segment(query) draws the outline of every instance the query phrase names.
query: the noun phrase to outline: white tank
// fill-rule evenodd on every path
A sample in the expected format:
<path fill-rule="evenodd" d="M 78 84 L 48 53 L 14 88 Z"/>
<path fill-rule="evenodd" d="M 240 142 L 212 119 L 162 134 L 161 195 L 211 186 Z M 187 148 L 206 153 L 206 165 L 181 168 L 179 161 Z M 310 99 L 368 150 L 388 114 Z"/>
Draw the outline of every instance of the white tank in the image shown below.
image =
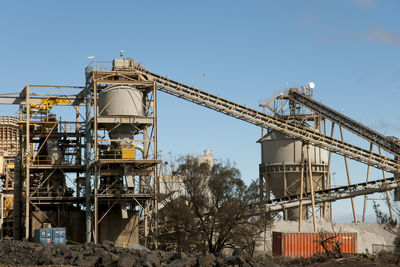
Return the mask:
<path fill-rule="evenodd" d="M 200 165 L 200 164 L 207 163 L 211 169 L 214 165 L 214 159 L 212 155 L 212 151 L 210 149 L 206 149 L 205 151 L 204 149 L 204 155 L 194 156 L 195 161 Z"/>
<path fill-rule="evenodd" d="M 262 151 L 262 163 L 272 164 L 281 163 L 301 163 L 301 152 L 302 142 L 289 137 L 279 132 L 275 131 L 271 131 L 258 141 L 261 143 Z M 310 152 L 311 162 L 317 164 L 327 164 L 327 151 L 323 149 L 310 145 Z M 305 158 L 307 161 L 307 153 L 304 153 Z"/>
<path fill-rule="evenodd" d="M 99 93 L 99 103 L 98 107 L 100 116 L 132 116 L 132 117 L 145 115 L 143 101 L 143 93 L 133 87 L 121 85 L 114 85 L 106 88 Z M 111 139 L 131 139 L 136 129 L 133 125 L 126 124 L 122 124 L 116 127 L 112 123 L 106 126 Z"/>
<path fill-rule="evenodd" d="M 289 137 L 277 131 L 271 131 L 258 141 L 261 145 L 261 155 L 260 174 L 266 179 L 270 189 L 276 198 L 280 198 L 289 195 L 300 194 L 300 174 L 301 152 L 302 142 Z M 327 151 L 318 147 L 310 145 L 310 157 L 313 175 L 313 189 L 318 190 L 322 189 L 325 175 L 327 170 Z M 298 207 L 288 210 L 286 219 L 291 220 L 298 220 Z M 303 191 L 310 191 L 310 186 L 305 175 Z M 307 153 L 307 149 L 304 147 L 304 156 L 306 164 L 308 163 Z M 285 183 L 285 176 L 286 178 L 286 186 Z"/>
<path fill-rule="evenodd" d="M 121 116 L 125 115 L 130 116 L 144 116 L 143 93 L 135 88 L 128 86 L 118 85 L 114 85 L 106 88 L 100 92 L 99 97 L 99 110 L 100 116 L 114 116 L 112 115 Z"/>

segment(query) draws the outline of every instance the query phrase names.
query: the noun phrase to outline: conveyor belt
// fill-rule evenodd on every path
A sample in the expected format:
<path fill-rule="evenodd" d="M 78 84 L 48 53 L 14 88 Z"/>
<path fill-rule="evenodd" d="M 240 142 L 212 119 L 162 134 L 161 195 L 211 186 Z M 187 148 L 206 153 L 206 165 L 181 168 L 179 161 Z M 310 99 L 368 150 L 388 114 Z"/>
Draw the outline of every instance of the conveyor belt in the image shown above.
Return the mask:
<path fill-rule="evenodd" d="M 369 151 L 333 138 L 308 128 L 297 125 L 287 120 L 280 119 L 262 112 L 246 107 L 187 85 L 181 83 L 140 68 L 136 68 L 143 76 L 143 78 L 156 81 L 159 90 L 172 95 L 236 118 L 264 128 L 268 128 L 279 131 L 287 135 L 326 149 L 333 152 L 373 166 L 382 169 L 394 172 L 400 168 L 400 166 L 395 160 Z"/>
<path fill-rule="evenodd" d="M 396 178 L 386 178 L 388 179 L 375 180 L 373 181 L 332 188 L 323 190 L 314 191 L 315 204 L 327 202 L 333 202 L 337 200 L 351 198 L 362 195 L 366 195 L 375 193 L 380 192 L 384 192 L 392 190 L 396 188 L 400 187 L 400 183 L 394 179 Z M 281 211 L 285 209 L 298 207 L 300 204 L 300 195 L 292 195 L 267 201 L 266 206 L 267 211 Z M 306 192 L 303 196 L 302 206 L 311 205 L 311 194 Z"/>
<path fill-rule="evenodd" d="M 395 155 L 400 156 L 400 146 L 395 138 L 385 136 L 354 120 L 336 111 L 301 93 L 293 89 L 289 91 L 289 98 L 300 104 L 305 106 L 315 112 L 321 115 L 342 126 L 352 132 L 360 136 L 382 148 L 391 153 Z"/>

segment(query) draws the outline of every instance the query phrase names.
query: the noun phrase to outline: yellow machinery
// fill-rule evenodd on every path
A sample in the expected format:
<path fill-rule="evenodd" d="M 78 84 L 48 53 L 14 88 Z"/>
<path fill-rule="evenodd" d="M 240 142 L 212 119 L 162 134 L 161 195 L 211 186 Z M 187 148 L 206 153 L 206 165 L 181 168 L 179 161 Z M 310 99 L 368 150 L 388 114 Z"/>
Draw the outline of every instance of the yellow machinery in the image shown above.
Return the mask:
<path fill-rule="evenodd" d="M 122 159 L 135 159 L 136 155 L 135 147 L 124 148 L 123 146 L 122 151 Z"/>
<path fill-rule="evenodd" d="M 35 114 L 36 113 L 42 114 L 46 115 L 46 120 L 50 119 L 49 118 L 49 113 L 53 106 L 59 104 L 66 105 L 71 104 L 69 99 L 61 98 L 57 98 L 54 97 L 50 98 L 44 98 L 40 99 L 40 103 L 36 102 L 32 102 L 29 104 L 30 108 L 30 112 Z"/>
<path fill-rule="evenodd" d="M 14 203 L 14 198 L 12 194 L 6 194 L 0 193 L 0 238 L 4 238 L 5 236 L 9 236 L 9 234 L 12 230 L 12 219 Z"/>
<path fill-rule="evenodd" d="M 3 210 L 4 218 L 7 218 L 11 216 L 12 215 L 12 211 L 14 202 L 14 199 L 12 195 L 6 194 L 8 195 L 3 195 Z"/>

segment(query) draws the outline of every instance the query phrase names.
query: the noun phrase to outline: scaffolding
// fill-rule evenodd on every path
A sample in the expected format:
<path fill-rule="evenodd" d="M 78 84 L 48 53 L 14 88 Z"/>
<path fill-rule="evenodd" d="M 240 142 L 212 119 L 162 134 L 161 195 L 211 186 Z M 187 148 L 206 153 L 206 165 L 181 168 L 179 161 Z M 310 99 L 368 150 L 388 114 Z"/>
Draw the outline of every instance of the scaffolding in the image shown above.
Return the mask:
<path fill-rule="evenodd" d="M 21 131 L 21 148 L 15 159 L 14 198 L 14 229 L 13 238 L 29 240 L 32 238 L 34 229 L 42 227 L 43 222 L 50 223 L 54 226 L 65 226 L 65 216 L 77 218 L 80 216 L 65 215 L 71 212 L 79 213 L 83 198 L 82 197 L 80 179 L 85 169 L 82 161 L 83 139 L 84 135 L 79 107 L 82 102 L 78 98 L 78 93 L 84 88 L 72 86 L 55 86 L 27 85 L 13 101 L 19 104 L 18 121 Z M 51 112 L 53 105 L 64 106 L 74 110 L 72 120 L 63 120 Z M 77 234 L 70 233 L 70 236 L 79 236 Z M 8 101 L 3 98 L 3 103 Z M 68 187 L 67 183 L 71 186 L 75 188 Z"/>
<path fill-rule="evenodd" d="M 157 211 L 158 191 L 157 164 L 161 162 L 157 153 L 157 90 L 154 82 L 143 79 L 142 75 L 128 65 L 126 69 L 114 63 L 93 61 L 86 69 L 86 87 L 83 92 L 86 104 L 86 152 L 85 156 L 86 168 L 86 188 L 93 188 L 93 192 L 87 189 L 85 195 L 86 207 L 91 207 L 86 209 L 86 240 L 90 242 L 92 231 L 94 243 L 101 241 L 100 234 L 101 222 L 106 219 L 109 213 L 119 209 L 123 217 L 127 215 L 127 211 L 136 211 L 141 219 L 139 233 L 146 242 L 150 231 L 157 226 Z M 115 114 L 106 114 L 105 108 L 99 109 L 100 94 L 107 88 L 116 85 L 134 88 L 142 93 L 143 97 L 142 101 L 144 112 L 143 116 L 131 116 Z M 112 138 L 109 133 L 119 127 L 134 127 L 134 134 L 122 140 Z M 127 148 L 127 152 L 117 150 L 113 143 L 131 143 L 133 148 Z M 130 150 L 141 147 L 141 157 Z M 110 103 L 102 103 L 106 107 Z"/>
<path fill-rule="evenodd" d="M 265 106 L 272 114 L 255 110 L 151 72 L 129 58 L 120 58 L 111 63 L 95 61 L 86 67 L 86 83 L 85 87 L 67 86 L 42 86 L 28 85 L 19 93 L 0 97 L 0 104 L 20 105 L 16 127 L 0 131 L 7 138 L 18 140 L 17 145 L 11 145 L 6 141 L 0 144 L 10 152 L 2 179 L 9 190 L 3 193 L 14 192 L 13 220 L 14 238 L 30 239 L 38 221 L 50 221 L 57 227 L 66 222 L 62 211 L 74 212 L 75 223 L 69 220 L 68 224 L 84 231 L 73 233 L 90 241 L 99 242 L 104 238 L 102 228 L 119 215 L 118 219 L 130 219 L 132 228 L 127 231 L 132 234 L 141 234 L 142 240 L 147 241 L 151 230 L 156 234 L 159 187 L 157 164 L 161 163 L 157 148 L 157 90 L 161 91 L 266 129 L 278 131 L 303 143 L 302 151 L 308 153 L 310 145 L 329 150 L 328 166 L 307 166 L 303 154 L 300 166 L 301 182 L 308 176 L 310 189 L 285 199 L 278 199 L 266 205 L 280 205 L 284 208 L 311 204 L 315 223 L 315 204 L 322 203 L 321 217 L 330 216 L 330 201 L 399 188 L 398 178 L 400 167 L 398 138 L 386 137 L 311 99 L 312 91 L 305 88 L 302 94 L 294 89 L 269 99 Z M 100 95 L 113 86 L 127 87 L 140 92 L 143 115 L 105 114 L 104 109 L 108 105 Z M 348 183 L 345 194 L 339 194 L 331 187 L 330 164 L 332 152 L 344 157 Z M 351 183 L 347 159 L 352 159 L 368 165 L 366 186 Z M 370 143 L 370 150 L 344 141 L 343 128 Z M 383 176 L 372 189 L 369 174 L 370 167 L 381 169 Z M 109 134 L 116 129 L 125 127 L 134 129 L 131 136 L 121 139 Z M 63 112 L 74 118 L 68 119 L 58 118 L 52 111 L 56 106 L 72 108 L 73 112 Z M 321 173 L 324 177 L 318 191 L 311 187 L 313 173 Z M 265 202 L 265 179 L 260 176 L 260 197 Z M 386 178 L 386 172 L 393 172 L 394 180 Z M 294 170 L 291 166 L 284 166 L 283 172 Z M 339 138 L 334 136 L 334 128 L 339 128 Z M 281 172 L 279 168 L 270 167 L 270 172 Z M 312 122 L 313 127 L 305 127 L 303 122 Z M 327 121 L 331 121 L 330 134 L 327 130 Z M 260 171 L 267 171 L 268 166 L 260 166 Z M 356 222 L 354 203 L 352 202 L 353 215 Z M 388 204 L 390 209 L 389 197 L 386 192 Z M 99 107 L 101 100 L 105 106 Z M 137 148 L 142 153 L 135 153 Z"/>

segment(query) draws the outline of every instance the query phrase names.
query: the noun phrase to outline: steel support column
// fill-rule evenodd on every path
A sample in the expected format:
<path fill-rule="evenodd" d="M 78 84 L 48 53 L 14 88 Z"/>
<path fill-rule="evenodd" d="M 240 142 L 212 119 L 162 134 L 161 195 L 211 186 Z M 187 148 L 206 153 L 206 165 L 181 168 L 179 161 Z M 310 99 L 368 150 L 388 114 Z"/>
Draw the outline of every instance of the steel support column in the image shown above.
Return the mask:
<path fill-rule="evenodd" d="M 30 233 L 30 177 L 30 156 L 31 158 L 30 152 L 31 154 L 30 145 L 30 87 L 28 84 L 25 88 L 26 108 L 26 144 L 25 159 L 26 157 L 25 164 L 25 219 L 25 240 L 29 241 Z"/>
<path fill-rule="evenodd" d="M 348 184 L 349 185 L 351 185 L 351 181 L 349 169 L 348 165 L 347 158 L 348 157 L 344 156 L 343 155 L 345 164 L 347 178 Z M 351 202 L 353 215 L 354 222 L 357 223 L 356 211 L 355 210 L 354 200 L 355 199 L 351 198 Z M 341 139 L 344 143 L 344 138 L 343 133 L 342 126 L 339 127 L 340 131 Z"/>

